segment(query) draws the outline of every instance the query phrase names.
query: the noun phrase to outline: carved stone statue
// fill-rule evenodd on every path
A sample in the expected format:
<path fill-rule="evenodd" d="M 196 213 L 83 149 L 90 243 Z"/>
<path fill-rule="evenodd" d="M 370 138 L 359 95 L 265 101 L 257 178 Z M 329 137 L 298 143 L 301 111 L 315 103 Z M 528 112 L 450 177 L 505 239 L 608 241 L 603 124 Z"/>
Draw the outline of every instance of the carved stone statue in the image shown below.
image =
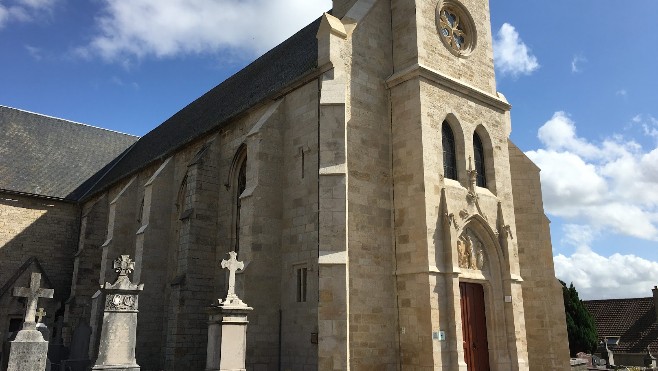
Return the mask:
<path fill-rule="evenodd" d="M 483 243 L 468 230 L 467 230 L 457 242 L 458 256 L 458 261 L 459 267 L 468 269 L 479 270 L 483 270 L 485 263 L 485 257 Z"/>

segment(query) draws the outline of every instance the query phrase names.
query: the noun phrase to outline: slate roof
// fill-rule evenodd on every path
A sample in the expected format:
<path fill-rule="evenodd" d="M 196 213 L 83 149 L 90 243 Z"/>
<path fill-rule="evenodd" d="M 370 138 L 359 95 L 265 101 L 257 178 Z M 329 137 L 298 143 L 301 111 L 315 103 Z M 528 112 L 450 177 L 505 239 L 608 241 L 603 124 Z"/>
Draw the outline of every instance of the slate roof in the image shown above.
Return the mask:
<path fill-rule="evenodd" d="M 93 182 L 102 174 L 101 170 L 116 158 L 138 139 L 137 137 L 4 106 L 0 106 L 0 190 L 69 200 L 74 201 L 81 197 Z"/>
<path fill-rule="evenodd" d="M 318 19 L 226 80 L 197 99 L 140 139 L 130 150 L 89 193 L 90 195 L 103 190 L 119 180 L 136 172 L 158 159 L 162 160 L 187 143 L 227 124 L 250 108 L 268 99 L 274 98 L 305 76 L 312 74 L 317 70 L 318 48 L 316 36 L 320 23 Z"/>
<path fill-rule="evenodd" d="M 621 336 L 620 341 L 618 345 L 611 349 L 614 353 L 645 353 L 648 345 L 653 354 L 658 354 L 658 326 L 653 297 L 646 298 L 616 299 L 583 301 L 584 307 L 594 316 L 599 338 L 602 339 L 606 336 Z"/>

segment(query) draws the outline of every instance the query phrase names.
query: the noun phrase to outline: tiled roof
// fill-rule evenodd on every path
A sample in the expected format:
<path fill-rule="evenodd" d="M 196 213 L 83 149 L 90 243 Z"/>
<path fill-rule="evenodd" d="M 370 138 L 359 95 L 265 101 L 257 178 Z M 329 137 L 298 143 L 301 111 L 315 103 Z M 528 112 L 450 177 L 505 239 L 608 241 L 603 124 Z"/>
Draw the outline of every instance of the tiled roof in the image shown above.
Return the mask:
<path fill-rule="evenodd" d="M 140 139 L 130 150 L 89 193 L 89 196 L 104 189 L 119 180 L 140 170 L 158 159 L 162 159 L 193 140 L 227 124 L 250 108 L 268 99 L 274 98 L 303 77 L 312 73 L 317 69 L 318 47 L 316 36 L 321 19 L 318 19 L 229 78 L 187 106 Z"/>
<path fill-rule="evenodd" d="M 645 353 L 648 345 L 653 354 L 658 354 L 658 326 L 653 297 L 646 298 L 616 299 L 583 301 L 584 306 L 594 318 L 600 340 L 606 336 L 620 336 L 620 341 L 618 345 L 610 349 L 615 353 Z"/>
<path fill-rule="evenodd" d="M 71 200 L 77 200 L 93 184 L 96 174 L 116 158 L 139 138 L 133 136 L 4 106 L 0 106 L 0 190 Z"/>

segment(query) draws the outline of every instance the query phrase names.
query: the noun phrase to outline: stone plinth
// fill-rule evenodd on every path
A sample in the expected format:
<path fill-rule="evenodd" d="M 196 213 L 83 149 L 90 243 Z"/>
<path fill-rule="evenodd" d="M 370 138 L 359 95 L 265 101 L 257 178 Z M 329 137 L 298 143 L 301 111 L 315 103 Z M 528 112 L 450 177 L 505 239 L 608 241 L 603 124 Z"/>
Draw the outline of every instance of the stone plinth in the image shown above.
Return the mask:
<path fill-rule="evenodd" d="M 46 368 L 46 364 L 48 348 L 48 342 L 44 340 L 40 332 L 36 330 L 20 330 L 15 340 L 10 343 L 9 361 L 7 371 L 44 371 Z"/>
<path fill-rule="evenodd" d="M 143 290 L 143 285 L 132 284 L 127 276 L 134 266 L 127 256 L 123 256 L 115 261 L 115 270 L 120 273 L 115 284 L 106 283 L 102 289 L 105 299 L 105 304 L 98 356 L 92 370 L 106 370 L 139 371 L 141 367 L 136 363 L 135 352 L 138 305 L 138 293 Z"/>
<path fill-rule="evenodd" d="M 209 309 L 209 319 L 208 342 L 206 371 L 244 371 L 246 362 L 246 336 L 248 320 L 247 317 L 252 308 L 245 305 L 232 307 L 226 306 L 216 306 Z"/>

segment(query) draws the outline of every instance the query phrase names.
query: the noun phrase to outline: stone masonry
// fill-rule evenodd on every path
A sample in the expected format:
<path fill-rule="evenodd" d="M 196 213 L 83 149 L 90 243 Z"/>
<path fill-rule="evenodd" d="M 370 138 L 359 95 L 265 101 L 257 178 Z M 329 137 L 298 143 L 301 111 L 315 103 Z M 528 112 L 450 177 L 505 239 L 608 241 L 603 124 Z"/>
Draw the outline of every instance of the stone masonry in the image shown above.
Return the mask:
<path fill-rule="evenodd" d="M 246 370 L 469 370 L 465 347 L 470 319 L 462 309 L 464 284 L 481 286 L 488 368 L 497 371 L 550 371 L 569 368 L 562 299 L 553 270 L 548 220 L 544 216 L 538 170 L 511 141 L 510 103 L 496 90 L 488 0 L 334 0 L 334 8 L 293 38 L 317 49 L 317 60 L 284 87 L 223 120 L 211 115 L 232 102 L 213 98 L 236 81 L 231 79 L 187 107 L 201 107 L 191 114 L 186 109 L 143 138 L 117 162 L 116 169 L 130 169 L 92 189 L 77 205 L 62 204 L 52 209 L 27 206 L 34 200 L 22 197 L 20 209 L 6 200 L 0 203 L 0 214 L 16 215 L 15 229 L 37 228 L 41 235 L 51 232 L 48 216 L 63 215 L 52 222 L 68 249 L 64 272 L 52 281 L 71 288 L 65 316 L 70 329 L 83 319 L 92 327 L 90 358 L 96 359 L 102 330 L 104 296 L 97 286 L 113 280 L 112 262 L 120 255 L 135 256 L 135 282 L 144 282 L 136 333 L 136 360 L 142 370 L 202 370 L 215 355 L 208 353 L 208 306 L 227 293 L 229 274 L 217 267 L 234 250 L 244 267 L 235 277 L 235 293 L 252 307 L 246 339 Z M 472 25 L 472 49 L 467 56 L 450 50 L 439 34 L 437 16 L 447 5 Z M 295 47 L 285 43 L 248 67 L 250 78 L 298 61 Z M 189 128 L 200 127 L 205 120 L 217 120 L 213 127 L 186 138 L 184 143 L 160 152 L 145 163 L 131 164 L 157 148 L 142 143 L 172 143 Z M 456 180 L 444 173 L 444 124 L 453 132 Z M 18 231 L 3 236 L 0 252 L 13 250 Z M 475 164 L 474 134 L 482 141 L 483 164 Z M 476 165 L 483 165 L 486 185 L 478 187 Z M 243 93 L 247 97 L 275 83 L 261 80 L 261 85 Z M 182 118 L 168 138 L 158 137 Z M 61 284 L 73 271 L 71 285 Z"/>

